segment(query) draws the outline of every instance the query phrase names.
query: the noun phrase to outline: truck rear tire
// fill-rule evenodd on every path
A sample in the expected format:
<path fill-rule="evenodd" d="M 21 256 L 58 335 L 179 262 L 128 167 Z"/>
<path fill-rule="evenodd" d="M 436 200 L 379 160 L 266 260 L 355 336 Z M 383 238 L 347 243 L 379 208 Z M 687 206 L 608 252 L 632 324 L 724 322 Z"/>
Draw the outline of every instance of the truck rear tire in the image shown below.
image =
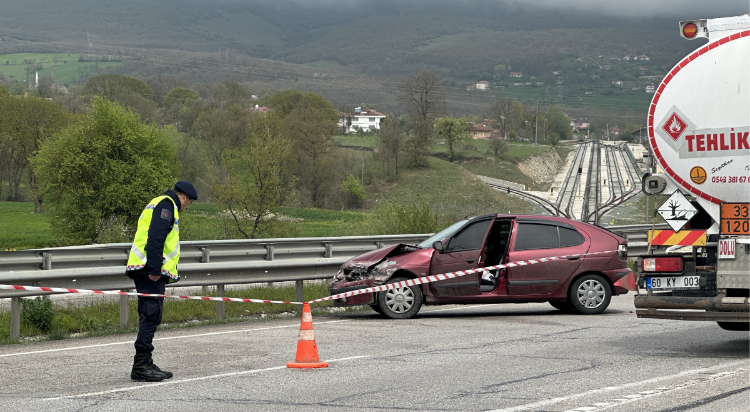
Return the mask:
<path fill-rule="evenodd" d="M 750 323 L 744 322 L 720 322 L 716 322 L 722 329 L 732 331 L 750 331 Z"/>

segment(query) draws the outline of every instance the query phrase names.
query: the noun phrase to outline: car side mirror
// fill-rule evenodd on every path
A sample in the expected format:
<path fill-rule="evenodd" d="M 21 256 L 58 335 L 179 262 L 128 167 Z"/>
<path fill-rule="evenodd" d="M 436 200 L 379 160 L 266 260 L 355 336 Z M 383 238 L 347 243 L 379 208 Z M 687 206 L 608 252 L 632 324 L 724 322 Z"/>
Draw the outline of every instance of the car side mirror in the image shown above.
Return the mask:
<path fill-rule="evenodd" d="M 432 246 L 432 247 L 440 253 L 443 253 L 444 249 L 444 247 L 443 243 L 439 241 L 435 241 Z"/>

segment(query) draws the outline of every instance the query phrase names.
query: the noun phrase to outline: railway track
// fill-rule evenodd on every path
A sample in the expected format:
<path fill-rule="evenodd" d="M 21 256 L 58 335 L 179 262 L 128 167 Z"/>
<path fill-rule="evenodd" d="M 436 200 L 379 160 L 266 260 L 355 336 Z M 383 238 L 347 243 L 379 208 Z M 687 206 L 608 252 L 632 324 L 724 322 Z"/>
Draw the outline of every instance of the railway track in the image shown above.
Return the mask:
<path fill-rule="evenodd" d="M 627 144 L 623 143 L 617 146 L 604 144 L 598 141 L 578 143 L 576 150 L 557 195 L 554 200 L 533 193 L 493 183 L 487 183 L 491 188 L 519 196 L 537 204 L 552 215 L 598 224 L 598 220 L 605 214 L 638 194 L 641 172 Z"/>

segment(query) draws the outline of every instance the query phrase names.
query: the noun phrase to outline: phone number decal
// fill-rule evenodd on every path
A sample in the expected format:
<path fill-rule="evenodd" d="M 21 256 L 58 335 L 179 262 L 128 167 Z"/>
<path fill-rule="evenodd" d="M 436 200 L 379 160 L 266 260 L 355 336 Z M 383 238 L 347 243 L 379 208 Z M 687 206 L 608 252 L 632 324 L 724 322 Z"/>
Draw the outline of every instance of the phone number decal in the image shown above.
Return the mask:
<path fill-rule="evenodd" d="M 750 182 L 750 176 L 713 176 L 711 179 L 712 183 L 745 183 Z"/>

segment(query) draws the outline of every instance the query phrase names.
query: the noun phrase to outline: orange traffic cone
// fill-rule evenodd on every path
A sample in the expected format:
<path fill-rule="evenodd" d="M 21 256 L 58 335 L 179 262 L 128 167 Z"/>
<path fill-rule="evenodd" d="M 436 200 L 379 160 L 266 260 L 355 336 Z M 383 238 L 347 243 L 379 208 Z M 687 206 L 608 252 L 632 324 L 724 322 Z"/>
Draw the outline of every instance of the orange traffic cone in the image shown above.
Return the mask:
<path fill-rule="evenodd" d="M 311 311 L 309 303 L 304 303 L 298 343 L 296 357 L 295 361 L 286 363 L 288 368 L 319 368 L 328 367 L 328 363 L 319 361 L 318 353 L 314 335 Z"/>

